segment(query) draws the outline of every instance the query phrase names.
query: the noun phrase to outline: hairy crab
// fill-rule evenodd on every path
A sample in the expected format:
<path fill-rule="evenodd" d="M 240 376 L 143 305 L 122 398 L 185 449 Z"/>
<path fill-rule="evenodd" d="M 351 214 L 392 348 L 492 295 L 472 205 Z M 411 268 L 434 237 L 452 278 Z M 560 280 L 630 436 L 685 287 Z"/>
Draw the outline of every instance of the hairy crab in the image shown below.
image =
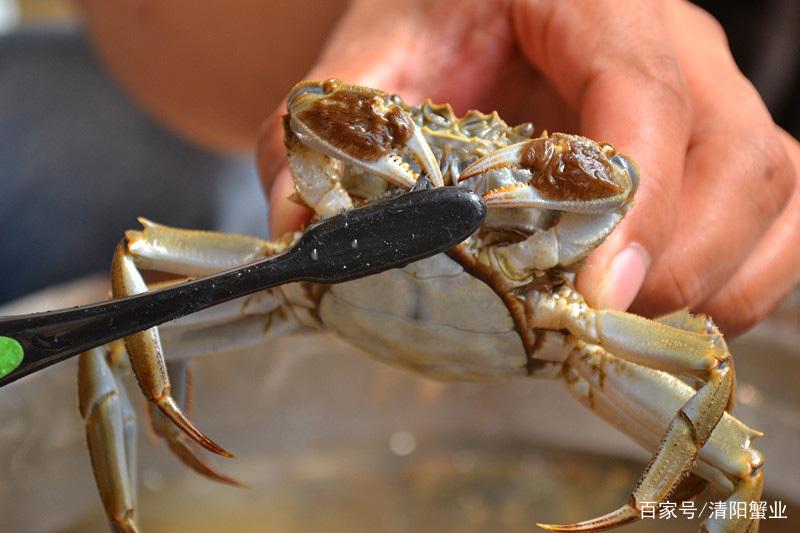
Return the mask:
<path fill-rule="evenodd" d="M 331 81 L 299 83 L 291 92 L 284 124 L 287 155 L 298 198 L 321 218 L 427 182 L 431 186 L 465 186 L 482 193 L 490 212 L 481 230 L 449 252 L 377 275 L 333 286 L 297 283 L 266 291 L 130 337 L 121 343 L 82 354 L 79 366 L 80 405 L 99 493 L 115 530 L 135 531 L 135 419 L 119 379 L 125 353 L 149 405 L 153 428 L 185 464 L 211 479 L 233 484 L 237 482 L 213 469 L 201 448 L 226 456 L 227 452 L 196 429 L 184 415 L 186 358 L 200 352 L 217 351 L 297 329 L 329 329 L 381 361 L 438 379 L 480 381 L 517 377 L 559 379 L 579 401 L 655 454 L 627 503 L 617 510 L 596 519 L 568 525 L 539 525 L 557 531 L 598 531 L 638 519 L 644 502 L 691 499 L 709 483 L 736 501 L 758 501 L 763 485 L 762 455 L 750 444 L 760 434 L 730 415 L 734 382 L 733 364 L 724 339 L 710 318 L 680 311 L 653 321 L 628 313 L 590 308 L 573 286 L 574 271 L 582 258 L 606 238 L 631 207 L 640 175 L 633 161 L 609 145 L 561 132 L 532 139 L 530 124 L 510 127 L 497 116 L 472 111 L 458 119 L 447 104 L 410 106 L 383 91 Z M 142 220 L 143 229 L 129 232 L 117 248 L 112 265 L 113 295 L 120 297 L 149 290 L 139 270 L 155 270 L 189 277 L 212 273 L 283 251 L 298 237 L 295 233 L 273 243 L 250 237 L 177 229 Z M 712 531 L 737 531 L 758 527 L 748 519 L 721 521 L 709 518 L 702 526 Z"/>

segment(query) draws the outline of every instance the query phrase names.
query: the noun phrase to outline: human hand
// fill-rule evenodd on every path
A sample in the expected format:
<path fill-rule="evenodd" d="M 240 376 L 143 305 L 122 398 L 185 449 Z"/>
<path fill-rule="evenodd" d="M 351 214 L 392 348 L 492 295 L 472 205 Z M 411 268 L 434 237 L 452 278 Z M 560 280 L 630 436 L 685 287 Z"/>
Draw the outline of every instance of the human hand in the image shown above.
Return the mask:
<path fill-rule="evenodd" d="M 800 279 L 800 154 L 799 144 L 774 124 L 757 93 L 736 67 L 721 28 L 711 16 L 685 1 L 598 0 L 566 3 L 543 0 L 408 0 L 356 0 L 342 18 L 317 65 L 307 74 L 308 79 L 338 78 L 350 83 L 379 87 L 416 103 L 429 96 L 435 102 L 450 102 L 459 114 L 470 108 L 498 111 L 509 122 L 533 121 L 538 130 L 570 131 L 613 144 L 638 162 L 642 176 L 635 207 L 610 237 L 589 257 L 578 278 L 578 287 L 594 307 L 632 310 L 651 316 L 683 307 L 712 314 L 724 332 L 737 333 L 757 323 Z M 283 106 L 264 125 L 259 148 L 260 169 L 271 198 L 270 226 L 274 235 L 296 227 L 307 217 L 307 211 L 286 200 L 294 189 L 285 162 L 279 120 Z"/>

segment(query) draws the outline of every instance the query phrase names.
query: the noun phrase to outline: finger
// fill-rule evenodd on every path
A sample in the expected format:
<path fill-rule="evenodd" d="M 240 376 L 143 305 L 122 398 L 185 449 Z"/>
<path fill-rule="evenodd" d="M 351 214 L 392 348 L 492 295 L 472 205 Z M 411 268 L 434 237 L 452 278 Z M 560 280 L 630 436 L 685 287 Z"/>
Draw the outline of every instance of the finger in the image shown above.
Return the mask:
<path fill-rule="evenodd" d="M 273 183 L 280 171 L 287 166 L 283 138 L 282 117 L 285 113 L 285 97 L 277 109 L 261 124 L 256 145 L 256 163 L 263 189 L 269 198 L 273 198 L 272 193 Z"/>
<path fill-rule="evenodd" d="M 783 299 L 800 281 L 800 183 L 797 184 L 789 202 L 781 214 L 773 223 L 751 254 L 725 286 L 700 306 L 701 310 L 713 316 L 723 331 L 729 334 L 741 333 L 754 325 L 778 306 Z M 781 131 L 780 137 L 790 159 L 796 183 L 800 181 L 800 143 L 785 132 Z"/>
<path fill-rule="evenodd" d="M 742 114 L 741 120 L 729 121 L 733 110 L 723 119 L 719 113 L 712 114 L 719 123 L 712 130 L 701 129 L 696 143 L 687 154 L 686 176 L 680 202 L 680 208 L 671 241 L 657 262 L 653 265 L 640 294 L 633 306 L 633 311 L 649 315 L 659 315 L 678 308 L 694 308 L 720 289 L 749 255 L 780 213 L 791 196 L 795 180 L 794 171 L 775 127 L 765 111 Z M 726 100 L 725 95 L 720 95 L 720 101 Z"/>
<path fill-rule="evenodd" d="M 285 99 L 281 106 L 265 121 L 260 130 L 256 154 L 256 160 L 263 187 L 269 201 L 268 218 L 268 226 L 271 239 L 277 239 L 286 233 L 300 228 L 312 217 L 312 211 L 290 200 L 295 191 L 293 180 L 289 171 L 286 159 L 283 138 L 282 116 L 285 112 Z"/>
<path fill-rule="evenodd" d="M 694 308 L 721 288 L 749 255 L 791 197 L 795 182 L 794 172 L 776 127 L 756 90 L 740 72 L 734 61 L 718 23 L 704 11 L 687 3 L 674 3 L 675 8 L 667 13 L 677 56 L 681 63 L 694 108 L 694 122 L 677 216 L 669 244 L 657 262 L 653 265 L 640 294 L 633 306 L 634 311 L 651 315 L 658 315 L 679 308 Z"/>
<path fill-rule="evenodd" d="M 619 150 L 632 156 L 640 168 L 642 180 L 636 196 L 637 205 L 607 241 L 591 254 L 578 279 L 578 287 L 594 306 L 625 309 L 633 300 L 643 282 L 651 261 L 658 259 L 668 241 L 673 225 L 689 136 L 692 111 L 686 86 L 662 25 L 658 3 L 610 0 L 578 3 L 523 0 L 515 5 L 514 18 L 521 47 L 528 57 L 552 82 L 565 100 L 580 112 L 581 134 L 614 144 Z"/>

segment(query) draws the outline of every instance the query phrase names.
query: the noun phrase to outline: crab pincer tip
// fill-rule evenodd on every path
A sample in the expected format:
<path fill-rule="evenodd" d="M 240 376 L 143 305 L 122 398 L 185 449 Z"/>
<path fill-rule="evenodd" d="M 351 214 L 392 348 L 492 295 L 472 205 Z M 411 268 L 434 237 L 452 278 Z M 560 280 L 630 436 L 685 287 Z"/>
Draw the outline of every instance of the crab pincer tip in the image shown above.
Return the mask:
<path fill-rule="evenodd" d="M 518 168 L 520 164 L 522 151 L 531 141 L 525 141 L 507 146 L 490 153 L 474 161 L 461 171 L 459 182 L 492 170 L 505 167 Z"/>

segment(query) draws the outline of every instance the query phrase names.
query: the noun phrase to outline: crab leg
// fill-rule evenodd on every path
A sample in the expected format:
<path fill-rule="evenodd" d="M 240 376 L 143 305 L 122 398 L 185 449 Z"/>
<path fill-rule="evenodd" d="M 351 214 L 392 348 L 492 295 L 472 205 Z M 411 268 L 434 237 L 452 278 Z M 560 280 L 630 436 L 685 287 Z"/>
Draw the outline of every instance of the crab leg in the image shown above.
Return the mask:
<path fill-rule="evenodd" d="M 285 311 L 285 286 L 277 289 L 265 291 L 234 300 L 166 324 L 159 328 L 161 339 L 167 350 L 165 356 L 168 362 L 188 359 L 212 353 L 218 353 L 240 349 L 260 343 L 266 342 L 269 338 L 276 338 L 295 331 L 301 326 L 297 318 L 298 312 L 290 313 Z"/>
<path fill-rule="evenodd" d="M 266 291 L 238 299 L 130 337 L 126 341 L 131 365 L 146 396 L 150 399 L 149 408 L 154 432 L 165 439 L 175 455 L 194 470 L 217 481 L 242 486 L 238 482 L 216 471 L 203 456 L 199 444 L 207 447 L 208 441 L 194 429 L 183 414 L 187 404 L 189 391 L 186 364 L 180 359 L 215 350 L 219 351 L 253 343 L 269 335 L 292 331 L 298 328 L 303 303 L 289 287 L 281 287 L 279 291 Z M 125 346 L 117 341 L 106 359 L 104 349 L 93 350 L 81 355 L 79 380 L 82 415 L 86 421 L 88 442 L 97 484 L 112 525 L 118 531 L 137 531 L 134 519 L 136 480 L 136 427 L 134 414 L 124 390 L 114 377 L 125 356 Z M 208 274 L 240 265 L 284 250 L 291 244 L 289 240 L 273 243 L 254 238 L 172 228 L 141 219 L 143 230 L 126 232 L 126 241 L 117 247 L 112 266 L 113 287 L 116 297 L 149 290 L 138 269 L 143 268 L 187 276 Z M 161 345 L 162 328 L 170 350 L 170 361 L 166 362 Z M 301 310 L 289 313 L 286 308 L 289 300 Z"/>
<path fill-rule="evenodd" d="M 661 502 L 675 490 L 684 474 L 691 469 L 712 482 L 734 499 L 753 501 L 760 496 L 762 455 L 751 447 L 752 440 L 761 434 L 749 428 L 724 411 L 732 395 L 733 371 L 724 342 L 713 324 L 707 318 L 680 311 L 656 321 L 645 321 L 657 331 L 670 327 L 670 336 L 655 343 L 668 344 L 671 338 L 677 347 L 685 346 L 679 337 L 713 339 L 711 345 L 725 352 L 712 360 L 718 363 L 703 374 L 705 380 L 697 391 L 670 374 L 615 357 L 599 346 L 571 337 L 566 342 L 572 349 L 565 361 L 564 377 L 570 391 L 590 408 L 649 449 L 658 450 L 633 493 L 630 502 L 618 510 L 593 520 L 569 525 L 541 525 L 546 529 L 561 531 L 594 531 L 617 526 L 640 517 L 642 502 Z M 570 316 L 574 329 L 592 330 L 594 325 L 582 300 L 566 287 L 552 297 L 550 304 L 562 304 L 561 314 Z M 748 519 L 741 523 L 729 521 L 717 526 L 732 531 L 749 525 Z M 555 308 L 543 306 L 537 318 L 548 320 L 547 313 Z M 658 440 L 666 427 L 666 436 L 658 445 Z M 664 363 L 655 358 L 649 362 Z M 666 358 L 671 366 L 676 361 Z M 535 307 L 543 303 L 537 300 Z"/>
<path fill-rule="evenodd" d="M 670 424 L 665 437 L 634 491 L 629 502 L 620 508 L 604 516 L 576 524 L 558 525 L 539 524 L 542 528 L 554 531 L 599 531 L 630 522 L 640 517 L 643 502 L 662 502 L 671 494 L 685 474 L 690 470 L 698 453 L 710 436 L 712 431 L 724 412 L 731 386 L 731 374 L 727 365 L 720 368 L 705 385 L 680 408 Z M 606 361 L 597 361 L 592 366 L 600 372 L 605 372 L 605 380 L 616 376 L 613 361 L 606 357 Z M 570 365 L 581 370 L 580 361 L 569 360 Z"/>
<path fill-rule="evenodd" d="M 645 424 L 636 419 L 630 412 L 629 406 L 616 403 L 604 389 L 594 385 L 588 380 L 584 379 L 576 369 L 566 364 L 562 371 L 562 377 L 569 392 L 589 409 L 600 416 L 613 426 L 622 431 L 646 450 L 657 450 L 667 425 L 663 424 L 656 428 L 650 427 L 657 424 Z M 721 492 L 728 493 L 733 490 L 733 485 L 723 471 L 710 463 L 701 455 L 692 470 L 692 475 L 696 475 L 703 479 L 704 486 L 698 489 L 695 494 L 701 492 L 706 484 L 705 480 L 709 481 Z M 674 411 L 669 413 L 659 413 L 658 418 L 674 415 Z M 601 349 L 591 345 L 585 345 L 584 350 Z M 683 499 L 690 499 L 693 495 L 684 495 Z M 656 417 L 650 412 L 652 418 Z"/>
<path fill-rule="evenodd" d="M 96 483 L 107 514 L 114 530 L 120 532 L 137 532 L 134 515 L 136 504 L 136 421 L 130 401 L 106 358 L 106 348 L 98 348 L 82 353 L 79 359 L 79 408 L 86 425 L 86 436 Z"/>
<path fill-rule="evenodd" d="M 217 233 L 174 229 L 142 219 L 143 231 L 126 231 L 126 240 L 118 245 L 112 263 L 112 288 L 114 297 L 124 297 L 149 290 L 139 271 L 139 267 L 186 275 L 208 274 L 236 266 L 283 250 L 289 243 L 271 243 L 258 239 L 244 236 L 224 237 Z M 210 451 L 230 457 L 229 453 L 200 432 L 186 417 L 173 397 L 158 327 L 126 337 L 125 342 L 133 370 L 145 396 L 160 409 L 162 413 L 196 442 Z"/>
<path fill-rule="evenodd" d="M 690 374 L 705 379 L 727 363 L 729 355 L 722 336 L 709 320 L 706 324 L 706 331 L 691 331 L 628 313 L 611 310 L 597 310 L 590 308 L 575 290 L 565 285 L 555 293 L 541 293 L 533 290 L 528 296 L 527 303 L 531 318 L 530 327 L 559 330 L 564 328 L 584 342 L 601 345 L 605 349 L 619 357 L 649 367 L 680 374 Z"/>
<path fill-rule="evenodd" d="M 158 328 L 152 328 L 126 337 L 125 342 L 132 368 L 142 391 L 150 402 L 154 402 L 168 418 L 201 445 L 211 451 L 230 458 L 232 455 L 203 434 L 186 418 L 172 396 L 170 383 L 164 359 Z M 117 246 L 112 263 L 112 293 L 115 298 L 120 298 L 146 292 L 148 288 L 128 251 L 128 242 L 122 242 Z"/>
<path fill-rule="evenodd" d="M 726 501 L 726 507 L 729 509 L 734 508 L 729 502 L 747 502 L 748 508 L 750 502 L 759 501 L 763 490 L 764 474 L 761 468 L 755 470 L 752 474 L 741 480 L 736 484 L 736 489 Z M 749 519 L 744 517 L 735 519 L 712 518 L 710 517 L 703 522 L 703 527 L 710 533 L 731 533 L 743 531 L 755 533 L 758 531 L 759 519 Z"/>
<path fill-rule="evenodd" d="M 217 471 L 202 454 L 200 447 L 175 426 L 162 412 L 151 404 L 148 404 L 151 423 L 154 432 L 166 441 L 171 451 L 186 465 L 202 475 L 217 481 L 235 486 L 244 486 L 242 483 Z M 185 361 L 167 362 L 167 368 L 171 377 L 173 396 L 181 409 L 186 410 L 189 404 L 190 388 L 189 368 Z"/>
<path fill-rule="evenodd" d="M 694 420 L 702 417 L 691 405 L 699 403 L 698 398 L 714 384 L 710 380 L 698 393 L 681 381 L 664 372 L 654 370 L 614 357 L 600 347 L 575 341 L 575 346 L 567 361 L 564 378 L 570 392 L 588 407 L 648 449 L 660 448 L 634 492 L 631 502 L 619 510 L 594 520 L 565 526 L 542 526 L 548 529 L 562 531 L 600 530 L 640 518 L 641 502 L 660 502 L 670 495 L 687 466 L 687 455 L 692 455 L 704 436 L 702 431 L 686 433 L 680 426 L 695 426 Z M 724 412 L 697 456 L 698 461 L 691 470 L 714 484 L 724 493 L 732 493 L 730 498 L 754 502 L 760 495 L 763 458 L 759 452 L 751 447 L 752 440 L 761 435 Z M 738 531 L 750 521 L 740 523 L 725 521 L 723 531 Z M 664 440 L 658 444 L 667 422 L 676 412 Z"/>

